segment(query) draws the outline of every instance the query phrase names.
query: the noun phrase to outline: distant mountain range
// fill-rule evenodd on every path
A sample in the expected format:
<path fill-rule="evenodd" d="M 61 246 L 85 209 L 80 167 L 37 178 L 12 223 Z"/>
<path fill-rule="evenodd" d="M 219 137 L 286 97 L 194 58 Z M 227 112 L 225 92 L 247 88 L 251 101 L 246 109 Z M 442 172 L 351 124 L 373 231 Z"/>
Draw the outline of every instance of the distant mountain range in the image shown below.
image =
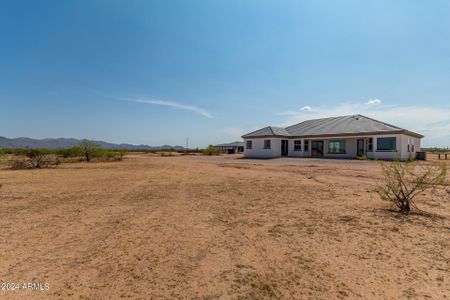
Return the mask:
<path fill-rule="evenodd" d="M 24 137 L 16 138 L 6 138 L 0 136 L 0 148 L 39 148 L 56 149 L 69 148 L 78 144 L 83 140 L 71 138 L 52 138 L 42 139 L 22 138 Z M 130 150 L 165 150 L 169 149 L 178 150 L 184 150 L 184 147 L 180 146 L 163 145 L 161 146 L 137 145 L 129 144 L 118 144 L 110 143 L 102 141 L 93 141 L 98 144 L 103 148 L 108 149 L 117 149 L 124 148 Z"/>

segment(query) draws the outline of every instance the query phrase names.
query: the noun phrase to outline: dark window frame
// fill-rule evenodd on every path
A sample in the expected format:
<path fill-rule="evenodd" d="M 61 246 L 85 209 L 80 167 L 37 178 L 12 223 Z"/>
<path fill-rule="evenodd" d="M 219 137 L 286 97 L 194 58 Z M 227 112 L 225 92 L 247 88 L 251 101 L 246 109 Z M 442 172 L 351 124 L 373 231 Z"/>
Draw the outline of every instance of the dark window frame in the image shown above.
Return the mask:
<path fill-rule="evenodd" d="M 397 152 L 397 138 L 395 137 L 378 137 L 377 140 L 377 152 Z M 393 146 L 395 147 L 391 148 L 381 148 L 380 150 L 380 140 L 392 140 L 394 141 Z"/>
<path fill-rule="evenodd" d="M 368 152 L 373 152 L 373 138 L 368 138 L 367 151 Z"/>
<path fill-rule="evenodd" d="M 294 151 L 302 151 L 302 141 L 300 140 L 294 140 Z M 299 143 L 299 148 L 298 146 Z"/>
<path fill-rule="evenodd" d="M 346 154 L 346 140 L 330 140 L 328 143 L 328 154 Z M 337 148 L 341 151 L 331 151 L 331 148 L 333 147 L 330 147 L 332 143 L 343 143 L 342 151 L 340 146 Z"/>
<path fill-rule="evenodd" d="M 303 151 L 308 151 L 309 153 L 309 140 L 304 140 L 304 144 Z"/>
<path fill-rule="evenodd" d="M 264 149 L 271 149 L 271 141 L 270 139 L 266 139 L 265 141 L 264 139 Z M 268 145 L 266 144 L 268 141 Z"/>
<path fill-rule="evenodd" d="M 252 144 L 253 141 L 251 140 L 247 140 L 246 143 L 246 149 L 252 149 L 253 142 Z M 250 144 L 250 148 L 249 146 Z"/>

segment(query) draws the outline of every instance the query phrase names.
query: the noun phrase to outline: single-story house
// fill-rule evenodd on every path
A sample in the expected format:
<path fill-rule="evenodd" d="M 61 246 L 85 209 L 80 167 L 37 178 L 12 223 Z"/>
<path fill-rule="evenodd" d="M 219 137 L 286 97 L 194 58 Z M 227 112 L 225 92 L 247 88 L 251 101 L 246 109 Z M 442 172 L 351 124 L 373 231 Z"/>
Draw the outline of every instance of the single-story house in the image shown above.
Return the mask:
<path fill-rule="evenodd" d="M 236 142 L 214 145 L 214 147 L 223 152 L 234 153 L 239 153 L 244 152 L 244 142 L 242 142 L 236 141 Z"/>
<path fill-rule="evenodd" d="M 383 159 L 390 160 L 396 158 L 402 160 L 415 157 L 416 152 L 420 151 L 421 141 L 423 135 L 358 114 L 354 115 L 308 120 L 285 128 L 269 126 L 241 136 L 243 137 L 245 145 L 244 153 L 245 157 L 262 158 L 272 158 L 284 156 L 296 157 L 356 158 L 365 156 L 372 159 Z"/>

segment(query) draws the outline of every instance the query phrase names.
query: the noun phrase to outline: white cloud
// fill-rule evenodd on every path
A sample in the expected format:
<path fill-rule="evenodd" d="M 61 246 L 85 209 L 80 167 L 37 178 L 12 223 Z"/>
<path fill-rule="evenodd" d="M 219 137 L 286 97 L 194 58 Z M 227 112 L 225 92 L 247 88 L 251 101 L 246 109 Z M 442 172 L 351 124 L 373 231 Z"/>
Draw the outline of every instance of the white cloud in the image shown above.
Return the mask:
<path fill-rule="evenodd" d="M 295 116 L 300 112 L 298 111 L 285 111 L 283 112 L 277 113 L 277 115 L 291 116 Z M 304 112 L 310 111 L 313 109 L 309 106 L 305 106 L 301 108 L 300 107 L 300 111 L 306 111 Z"/>
<path fill-rule="evenodd" d="M 173 108 L 191 111 L 201 115 L 208 118 L 212 118 L 212 115 L 206 110 L 205 109 L 194 106 L 188 105 L 183 104 L 172 101 L 165 100 L 149 99 L 126 99 L 126 100 L 135 102 L 140 103 L 150 104 L 157 105 L 173 107 Z"/>
<path fill-rule="evenodd" d="M 363 103 L 348 102 L 333 106 L 326 105 L 314 107 L 314 109 L 309 111 L 302 110 L 296 111 L 290 111 L 289 114 L 277 114 L 288 116 L 284 122 L 279 126 L 287 126 L 310 119 L 348 115 L 356 114 L 360 114 L 404 128 L 425 135 L 423 142 L 425 146 L 450 146 L 450 106 L 437 107 L 421 105 L 367 105 L 369 102 Z"/>
<path fill-rule="evenodd" d="M 377 105 L 381 104 L 381 100 L 379 99 L 372 99 L 367 102 L 365 103 L 368 105 Z"/>

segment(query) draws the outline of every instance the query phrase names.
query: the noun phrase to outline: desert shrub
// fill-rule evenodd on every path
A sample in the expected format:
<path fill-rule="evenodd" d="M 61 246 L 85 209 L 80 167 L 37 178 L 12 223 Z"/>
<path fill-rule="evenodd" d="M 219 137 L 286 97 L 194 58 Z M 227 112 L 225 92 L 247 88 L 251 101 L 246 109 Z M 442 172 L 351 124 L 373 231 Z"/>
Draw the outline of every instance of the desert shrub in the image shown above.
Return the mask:
<path fill-rule="evenodd" d="M 104 149 L 98 149 L 93 155 L 93 157 L 100 159 L 109 160 L 114 160 L 119 159 L 119 153 L 115 151 Z"/>
<path fill-rule="evenodd" d="M 76 147 L 80 148 L 82 154 L 87 162 L 90 162 L 95 155 L 100 151 L 101 147 L 100 145 L 92 141 L 88 140 L 84 140 Z"/>
<path fill-rule="evenodd" d="M 57 154 L 63 157 L 64 158 L 83 157 L 84 155 L 83 150 L 78 146 L 74 146 L 70 148 L 61 149 L 57 151 Z"/>
<path fill-rule="evenodd" d="M 416 160 L 415 156 L 409 156 L 406 161 L 408 163 L 412 163 L 416 161 Z"/>
<path fill-rule="evenodd" d="M 128 151 L 127 149 L 111 150 L 106 149 L 102 149 L 100 145 L 94 142 L 88 140 L 84 140 L 79 144 L 70 148 L 58 150 L 57 154 L 65 158 L 83 157 L 85 161 L 89 162 L 93 159 L 100 160 L 122 160 Z"/>
<path fill-rule="evenodd" d="M 15 155 L 24 157 L 24 159 L 16 159 L 11 162 L 11 169 L 34 169 L 47 168 L 53 166 L 59 165 L 59 160 L 54 158 L 53 151 L 46 149 L 21 149 L 19 153 L 18 151 Z"/>
<path fill-rule="evenodd" d="M 23 149 L 17 148 L 3 148 L 5 149 L 0 149 L 0 155 L 21 155 Z"/>
<path fill-rule="evenodd" d="M 174 156 L 172 152 L 170 151 L 163 151 L 159 152 L 159 155 L 165 157 L 169 157 Z"/>
<path fill-rule="evenodd" d="M 34 169 L 39 168 L 45 168 L 55 164 L 54 163 L 53 161 L 50 157 L 50 152 L 45 149 L 27 149 L 24 153 L 24 154 L 28 159 L 27 161 L 30 167 Z"/>
<path fill-rule="evenodd" d="M 395 161 L 388 163 L 383 163 L 381 166 L 384 179 L 383 182 L 378 184 L 375 190 L 380 196 L 384 200 L 391 202 L 398 208 L 400 212 L 408 213 L 413 208 L 418 209 L 415 203 L 415 198 L 425 191 L 430 190 L 434 194 L 438 186 L 446 184 L 447 165 L 441 164 L 432 164 L 422 165 L 412 162 L 407 162 L 403 163 L 399 161 Z"/>
<path fill-rule="evenodd" d="M 128 151 L 127 149 L 120 149 L 117 151 L 119 160 L 123 160 L 123 158 L 126 154 L 127 156 Z"/>
<path fill-rule="evenodd" d="M 202 155 L 210 155 L 208 156 L 216 155 L 220 155 L 220 151 L 212 145 L 210 145 L 205 149 L 204 149 L 202 153 L 204 154 Z"/>
<path fill-rule="evenodd" d="M 29 168 L 28 164 L 23 160 L 15 159 L 10 162 L 11 168 L 12 169 L 16 170 L 27 169 Z"/>

